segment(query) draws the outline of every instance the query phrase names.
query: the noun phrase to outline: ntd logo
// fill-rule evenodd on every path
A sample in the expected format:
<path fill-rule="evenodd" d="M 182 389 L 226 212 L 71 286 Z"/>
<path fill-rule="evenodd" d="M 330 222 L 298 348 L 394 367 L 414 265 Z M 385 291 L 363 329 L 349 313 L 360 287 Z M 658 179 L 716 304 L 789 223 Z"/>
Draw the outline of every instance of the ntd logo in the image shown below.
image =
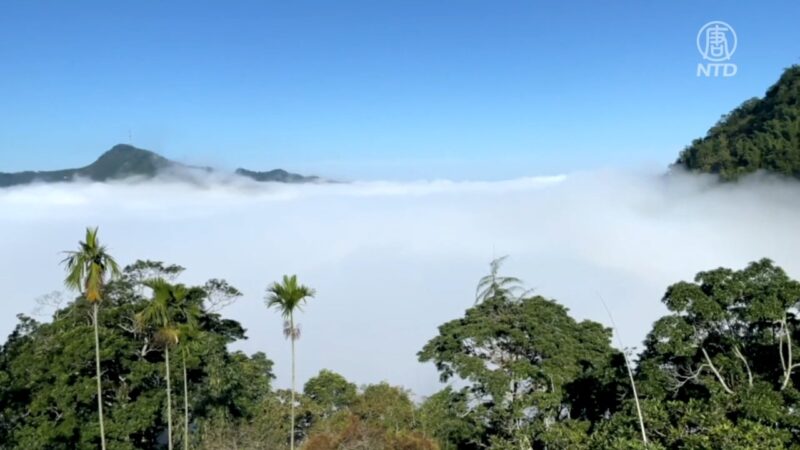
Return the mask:
<path fill-rule="evenodd" d="M 697 48 L 704 60 L 709 61 L 708 63 L 698 63 L 696 75 L 708 77 L 733 77 L 737 72 L 739 68 L 735 64 L 724 61 L 729 61 L 736 49 L 738 42 L 737 36 L 734 29 L 727 23 L 720 21 L 713 21 L 705 24 L 698 32 L 696 41 Z"/>

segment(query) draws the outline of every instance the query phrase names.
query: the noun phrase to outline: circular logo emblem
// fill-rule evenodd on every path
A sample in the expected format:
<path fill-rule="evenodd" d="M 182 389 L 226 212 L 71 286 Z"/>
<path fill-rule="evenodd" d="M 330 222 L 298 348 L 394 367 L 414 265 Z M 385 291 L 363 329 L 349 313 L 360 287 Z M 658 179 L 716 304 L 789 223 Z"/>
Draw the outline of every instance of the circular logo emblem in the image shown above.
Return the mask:
<path fill-rule="evenodd" d="M 699 31 L 697 35 L 697 47 L 704 60 L 715 62 L 730 60 L 737 47 L 737 36 L 733 28 L 725 22 L 719 21 L 712 21 L 705 24 Z"/>

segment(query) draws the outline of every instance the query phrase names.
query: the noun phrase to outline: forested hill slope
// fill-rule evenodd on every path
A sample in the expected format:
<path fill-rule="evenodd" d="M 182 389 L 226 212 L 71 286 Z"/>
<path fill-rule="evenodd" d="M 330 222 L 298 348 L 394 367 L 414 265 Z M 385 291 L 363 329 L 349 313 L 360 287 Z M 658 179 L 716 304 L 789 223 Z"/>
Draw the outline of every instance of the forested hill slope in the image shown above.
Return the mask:
<path fill-rule="evenodd" d="M 787 69 L 776 83 L 768 89 L 764 97 L 747 100 L 735 109 L 721 118 L 719 122 L 710 129 L 705 137 L 695 140 L 681 152 L 675 164 L 691 171 L 718 174 L 722 180 L 730 181 L 761 169 L 773 173 L 800 178 L 800 64 Z"/>

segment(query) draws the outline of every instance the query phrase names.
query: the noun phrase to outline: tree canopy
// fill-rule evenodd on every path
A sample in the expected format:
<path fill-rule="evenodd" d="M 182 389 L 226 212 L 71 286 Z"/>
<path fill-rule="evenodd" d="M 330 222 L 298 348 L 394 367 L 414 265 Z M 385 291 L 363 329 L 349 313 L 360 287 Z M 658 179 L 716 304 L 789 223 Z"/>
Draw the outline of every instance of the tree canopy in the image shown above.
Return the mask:
<path fill-rule="evenodd" d="M 51 323 L 41 323 L 22 315 L 18 325 L 0 350 L 0 448 L 37 448 L 90 449 L 97 448 L 96 411 L 94 404 L 94 368 L 90 357 L 93 351 L 91 304 L 83 295 L 56 313 Z M 163 375 L 163 351 L 150 334 L 137 325 L 137 315 L 147 306 L 147 299 L 140 294 L 134 265 L 126 267 L 121 278 L 106 285 L 98 326 L 102 345 L 100 349 L 103 389 L 102 399 L 107 417 L 106 433 L 110 448 L 120 449 L 153 448 L 165 429 Z M 203 313 L 199 318 L 199 327 L 203 330 L 201 352 L 192 353 L 188 367 L 194 410 L 199 421 L 217 414 L 235 418 L 253 415 L 260 397 L 269 393 L 272 363 L 262 354 L 249 356 L 227 350 L 227 345 L 246 336 L 240 324 L 213 313 Z M 198 298 L 207 294 L 203 287 L 192 287 L 188 290 Z"/>
<path fill-rule="evenodd" d="M 106 442 L 111 449 L 149 449 L 166 447 L 171 422 L 175 442 L 190 449 L 289 450 L 293 438 L 301 450 L 348 450 L 719 449 L 800 448 L 800 283 L 765 258 L 740 269 L 716 268 L 698 273 L 692 281 L 679 281 L 667 287 L 661 300 L 669 312 L 654 323 L 629 379 L 625 354 L 611 346 L 612 330 L 596 322 L 575 320 L 559 302 L 526 291 L 520 279 L 501 274 L 498 260 L 478 283 L 478 298 L 465 298 L 464 316 L 443 323 L 418 353 L 419 361 L 434 364 L 446 386 L 424 399 L 386 382 L 360 386 L 325 368 L 306 382 L 301 392 L 273 388 L 273 364 L 263 352 L 249 355 L 228 348 L 246 336 L 238 322 L 223 318 L 220 309 L 242 294 L 222 278 L 191 286 L 180 282 L 181 266 L 138 260 L 101 284 L 102 308 L 81 294 L 42 323 L 24 315 L 0 349 L 0 449 L 96 449 L 100 443 L 94 363 L 93 317 L 97 317 Z M 168 420 L 166 380 L 186 381 L 171 395 L 184 400 Z M 643 440 L 635 402 L 639 399 L 647 443 Z M 167 350 L 176 349 L 179 363 L 166 365 Z M 287 278 L 283 286 L 303 287 Z"/>
<path fill-rule="evenodd" d="M 517 297 L 501 283 L 483 283 L 488 289 L 480 303 L 467 310 L 464 317 L 446 323 L 439 327 L 439 335 L 428 342 L 419 354 L 420 362 L 434 362 L 444 382 L 456 378 L 469 384 L 459 392 L 446 391 L 445 397 L 437 400 L 445 406 L 449 403 L 460 406 L 466 416 L 484 430 L 480 438 L 465 433 L 466 442 L 456 443 L 456 449 L 465 446 L 497 449 L 538 447 L 574 441 L 576 434 L 585 434 L 590 424 L 587 420 L 617 409 L 616 392 L 608 392 L 609 368 L 619 363 L 619 353 L 610 346 L 611 331 L 597 323 L 589 321 L 577 322 L 568 315 L 567 309 L 554 301 L 540 296 Z M 497 266 L 493 264 L 492 274 L 497 279 Z"/>

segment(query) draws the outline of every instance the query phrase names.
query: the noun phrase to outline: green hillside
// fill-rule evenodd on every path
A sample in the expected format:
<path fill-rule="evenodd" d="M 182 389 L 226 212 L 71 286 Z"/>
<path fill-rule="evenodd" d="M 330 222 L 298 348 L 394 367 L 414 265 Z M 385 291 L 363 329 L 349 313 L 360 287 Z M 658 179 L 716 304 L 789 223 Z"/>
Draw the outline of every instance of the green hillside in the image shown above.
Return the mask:
<path fill-rule="evenodd" d="M 793 177 L 800 178 L 800 64 L 787 68 L 777 83 L 768 89 L 764 97 L 747 100 L 735 109 L 721 118 L 719 122 L 710 129 L 705 137 L 695 140 L 681 152 L 675 164 L 691 171 L 718 174 L 724 181 L 734 180 L 743 175 L 760 170 Z"/>

